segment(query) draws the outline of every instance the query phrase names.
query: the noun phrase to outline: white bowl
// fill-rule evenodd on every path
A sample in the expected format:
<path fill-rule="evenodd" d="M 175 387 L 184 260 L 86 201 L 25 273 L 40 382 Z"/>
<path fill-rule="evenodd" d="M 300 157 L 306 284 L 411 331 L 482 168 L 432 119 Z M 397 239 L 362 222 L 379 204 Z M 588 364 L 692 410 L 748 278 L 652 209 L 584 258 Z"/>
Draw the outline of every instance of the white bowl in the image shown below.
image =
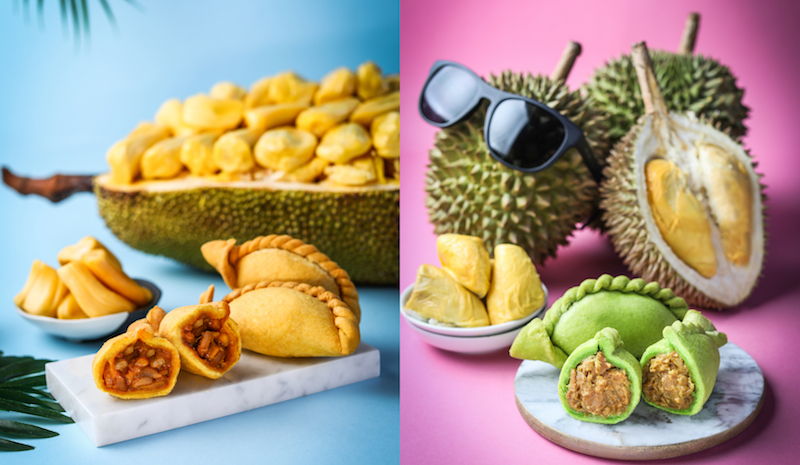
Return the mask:
<path fill-rule="evenodd" d="M 547 308 L 548 298 L 548 291 L 544 283 L 542 286 L 545 293 L 545 299 L 542 307 L 523 318 L 500 324 L 471 328 L 461 328 L 430 323 L 417 317 L 413 312 L 405 308 L 414 288 L 412 284 L 401 293 L 400 306 L 401 313 L 413 330 L 428 343 L 441 349 L 458 352 L 475 354 L 490 352 L 510 347 L 516 336 L 527 323 Z"/>
<path fill-rule="evenodd" d="M 152 291 L 153 297 L 151 302 L 131 312 L 118 313 L 99 317 L 79 319 L 61 319 L 30 314 L 20 309 L 15 307 L 19 315 L 45 332 L 62 338 L 79 341 L 86 340 L 92 340 L 123 332 L 128 325 L 134 321 L 145 317 L 148 311 L 154 307 L 160 299 L 161 295 L 160 289 L 149 281 L 134 279 L 138 284 Z"/>

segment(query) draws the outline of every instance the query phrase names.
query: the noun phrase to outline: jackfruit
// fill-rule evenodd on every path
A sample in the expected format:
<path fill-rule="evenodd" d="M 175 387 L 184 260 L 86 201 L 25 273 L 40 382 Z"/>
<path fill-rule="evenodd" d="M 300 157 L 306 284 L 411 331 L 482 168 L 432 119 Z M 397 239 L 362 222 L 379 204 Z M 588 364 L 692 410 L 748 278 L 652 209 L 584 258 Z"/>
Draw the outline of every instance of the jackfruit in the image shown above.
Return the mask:
<path fill-rule="evenodd" d="M 391 111 L 378 116 L 371 122 L 371 132 L 373 141 L 373 145 L 378 155 L 384 158 L 395 159 L 399 158 L 400 154 L 400 142 L 399 138 L 400 116 L 399 112 Z"/>
<path fill-rule="evenodd" d="M 376 171 L 372 156 L 366 155 L 355 159 L 346 164 L 336 164 L 325 167 L 324 172 L 327 176 L 327 180 L 338 185 L 349 186 L 361 186 L 375 182 L 378 175 Z"/>
<path fill-rule="evenodd" d="M 141 159 L 141 175 L 143 179 L 169 179 L 178 175 L 183 169 L 183 163 L 181 163 L 180 156 L 181 149 L 186 137 L 172 137 L 159 141 L 145 151 Z"/>
<path fill-rule="evenodd" d="M 337 164 L 343 164 L 368 152 L 372 145 L 369 135 L 363 127 L 357 124 L 351 123 L 345 123 L 337 126 L 326 133 L 323 137 L 316 149 L 316 155 L 327 160 Z"/>
<path fill-rule="evenodd" d="M 400 105 L 400 93 L 397 91 L 362 102 L 351 114 L 349 120 L 352 122 L 360 124 L 368 127 L 376 117 L 384 113 L 392 111 L 399 111 Z"/>
<path fill-rule="evenodd" d="M 181 163 L 188 168 L 191 174 L 196 176 L 209 175 L 215 174 L 220 169 L 214 161 L 213 154 L 213 150 L 214 144 L 222 133 L 217 131 L 212 131 L 189 136 L 185 139 L 181 148 L 179 158 Z"/>
<path fill-rule="evenodd" d="M 57 259 L 60 265 L 65 265 L 72 261 L 80 261 L 85 254 L 94 250 L 101 250 L 105 252 L 107 257 L 116 267 L 121 269 L 121 265 L 117 258 L 101 243 L 91 236 L 86 236 L 80 240 L 75 244 L 64 247 L 57 255 Z"/>
<path fill-rule="evenodd" d="M 278 104 L 261 106 L 246 111 L 244 116 L 247 127 L 262 131 L 281 126 L 294 124 L 297 117 L 301 112 L 310 106 L 306 103 L 293 102 Z"/>
<path fill-rule="evenodd" d="M 326 167 L 330 165 L 330 162 L 324 159 L 315 156 L 311 161 L 283 175 L 280 179 L 281 181 L 294 182 L 312 182 L 322 176 Z"/>
<path fill-rule="evenodd" d="M 245 97 L 244 102 L 245 109 L 250 109 L 269 104 L 268 97 L 269 85 L 272 77 L 264 77 L 254 83 Z"/>
<path fill-rule="evenodd" d="M 314 156 L 314 150 L 317 144 L 317 138 L 309 132 L 299 129 L 286 127 L 267 131 L 257 142 L 255 148 L 255 158 L 259 165 L 263 167 L 286 172 L 292 171 L 306 163 Z"/>
<path fill-rule="evenodd" d="M 314 97 L 314 104 L 318 105 L 352 96 L 355 92 L 356 86 L 356 75 L 349 69 L 345 67 L 340 67 L 330 72 L 323 77 L 320 83 L 320 86 Z"/>
<path fill-rule="evenodd" d="M 183 103 L 177 99 L 173 98 L 164 102 L 158 109 L 154 118 L 156 123 L 162 126 L 168 127 L 174 136 L 184 136 L 196 133 L 196 129 L 186 124 L 183 120 L 182 114 L 183 110 Z"/>
<path fill-rule="evenodd" d="M 81 308 L 72 294 L 67 294 L 66 296 L 59 305 L 57 309 L 56 316 L 59 319 L 77 319 L 90 318 Z"/>
<path fill-rule="evenodd" d="M 127 276 L 120 267 L 116 265 L 107 251 L 100 249 L 96 249 L 88 252 L 81 257 L 81 263 L 101 282 L 110 289 L 131 301 L 138 306 L 142 306 L 148 303 L 152 300 L 153 296 L 150 290 L 141 286 L 132 279 Z"/>
<path fill-rule="evenodd" d="M 255 166 L 255 162 L 253 158 L 252 148 L 262 133 L 259 129 L 243 128 L 223 134 L 215 143 L 213 149 L 213 162 L 225 173 L 230 173 L 245 172 L 250 170 Z"/>
<path fill-rule="evenodd" d="M 242 119 L 244 106 L 242 102 L 235 100 L 213 98 L 203 94 L 197 94 L 186 99 L 183 104 L 182 115 L 183 121 L 188 125 L 199 130 L 213 130 L 218 129 L 227 130 L 235 128 L 239 125 Z"/>
<path fill-rule="evenodd" d="M 243 101 L 248 92 L 243 88 L 231 82 L 224 81 L 215 84 L 209 91 L 209 96 L 216 99 L 221 99 L 236 100 Z"/>
<path fill-rule="evenodd" d="M 298 116 L 295 123 L 298 129 L 302 129 L 310 132 L 318 137 L 322 137 L 326 132 L 339 123 L 346 121 L 347 118 L 359 104 L 359 100 L 355 98 L 345 98 L 336 101 L 312 107 L 302 111 Z"/>
<path fill-rule="evenodd" d="M 35 260 L 32 266 L 28 279 L 21 292 L 16 295 L 13 302 L 21 309 L 28 313 L 41 316 L 56 317 L 58 306 L 68 292 L 55 270 L 39 260 Z"/>
<path fill-rule="evenodd" d="M 319 86 L 317 83 L 307 81 L 302 78 L 293 72 L 289 71 L 277 75 L 270 79 L 267 94 L 267 98 L 270 103 L 301 103 L 310 104 Z"/>
<path fill-rule="evenodd" d="M 371 60 L 360 65 L 357 70 L 356 77 L 356 91 L 359 99 L 366 100 L 383 95 L 388 91 L 388 85 L 384 82 L 381 69 Z"/>
<path fill-rule="evenodd" d="M 136 308 L 135 304 L 103 285 L 82 262 L 73 261 L 57 270 L 58 275 L 72 294 L 82 310 L 91 317 L 97 317 L 116 313 L 132 311 Z"/>
<path fill-rule="evenodd" d="M 140 173 L 140 160 L 146 150 L 156 143 L 170 136 L 170 132 L 166 127 L 158 125 L 141 125 L 126 138 L 114 144 L 107 153 L 107 161 L 111 169 L 112 180 L 119 184 L 131 184 Z"/>

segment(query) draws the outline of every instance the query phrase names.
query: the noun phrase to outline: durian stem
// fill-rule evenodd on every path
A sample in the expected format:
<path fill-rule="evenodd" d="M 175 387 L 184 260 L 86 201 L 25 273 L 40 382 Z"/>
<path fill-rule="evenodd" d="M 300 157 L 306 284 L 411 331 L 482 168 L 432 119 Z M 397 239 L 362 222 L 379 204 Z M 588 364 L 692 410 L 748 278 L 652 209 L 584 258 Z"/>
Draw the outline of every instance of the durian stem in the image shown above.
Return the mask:
<path fill-rule="evenodd" d="M 640 42 L 633 45 L 632 58 L 634 66 L 636 70 L 646 114 L 653 114 L 668 115 L 668 111 L 653 69 L 653 65 L 645 42 Z"/>
<path fill-rule="evenodd" d="M 576 59 L 581 53 L 582 49 L 580 44 L 574 41 L 570 41 L 562 54 L 561 58 L 550 77 L 554 81 L 566 80 L 570 73 Z"/>
<path fill-rule="evenodd" d="M 693 55 L 699 26 L 699 20 L 700 18 L 699 13 L 693 12 L 688 15 L 678 51 L 679 55 L 685 55 L 689 56 Z"/>
<path fill-rule="evenodd" d="M 34 194 L 39 195 L 55 203 L 65 199 L 75 193 L 82 192 L 92 192 L 93 188 L 93 180 L 94 176 L 86 175 L 64 175 L 58 174 L 46 179 L 35 179 L 18 176 L 13 173 L 4 166 L 2 172 L 3 181 L 11 188 L 24 195 Z"/>

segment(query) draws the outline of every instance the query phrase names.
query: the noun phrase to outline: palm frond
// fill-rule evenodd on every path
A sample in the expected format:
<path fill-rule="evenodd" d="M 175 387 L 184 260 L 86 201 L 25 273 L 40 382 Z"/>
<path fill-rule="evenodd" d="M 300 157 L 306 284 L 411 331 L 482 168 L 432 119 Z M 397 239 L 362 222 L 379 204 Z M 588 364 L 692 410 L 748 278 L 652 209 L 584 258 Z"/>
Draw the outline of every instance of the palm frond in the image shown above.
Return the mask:
<path fill-rule="evenodd" d="M 78 47 L 83 39 L 87 44 L 91 38 L 90 0 L 59 0 L 61 25 L 65 35 L 69 35 L 70 27 L 72 37 Z M 97 0 L 107 20 L 114 30 L 117 31 L 117 23 L 110 0 Z M 17 14 L 21 11 L 25 21 L 30 22 L 30 0 L 22 0 L 20 5 L 20 0 L 14 0 L 14 13 Z M 45 0 L 37 0 L 36 5 L 37 15 L 40 28 L 44 29 Z M 144 12 L 144 7 L 136 0 L 116 0 L 127 4 L 140 12 Z"/>

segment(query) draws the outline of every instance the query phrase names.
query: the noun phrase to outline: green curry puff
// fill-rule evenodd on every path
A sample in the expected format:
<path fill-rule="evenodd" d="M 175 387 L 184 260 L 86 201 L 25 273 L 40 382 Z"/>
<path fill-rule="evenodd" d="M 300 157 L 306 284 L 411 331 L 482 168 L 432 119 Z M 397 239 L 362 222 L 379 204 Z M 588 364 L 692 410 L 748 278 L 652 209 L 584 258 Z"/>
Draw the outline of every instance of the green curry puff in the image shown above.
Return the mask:
<path fill-rule="evenodd" d="M 277 281 L 304 283 L 314 286 L 320 286 L 333 293 L 347 304 L 356 317 L 360 321 L 360 309 L 357 291 L 347 272 L 342 269 L 314 246 L 286 235 L 261 236 L 237 246 L 235 239 L 210 241 L 201 247 L 203 256 L 221 275 L 227 285 L 232 289 L 241 288 L 250 284 Z"/>
<path fill-rule="evenodd" d="M 171 342 L 155 335 L 155 330 L 148 320 L 139 320 L 131 325 L 126 332 L 105 342 L 95 356 L 92 365 L 93 377 L 97 388 L 113 396 L 124 399 L 142 399 L 168 395 L 176 384 L 181 365 L 181 361 L 177 350 Z M 163 311 L 156 306 L 147 316 L 159 312 L 163 315 Z"/>
<path fill-rule="evenodd" d="M 158 335 L 169 340 L 177 349 L 181 358 L 182 368 L 192 373 L 212 379 L 218 379 L 238 362 L 242 349 L 238 325 L 231 317 L 231 312 L 226 302 L 215 302 L 177 308 L 167 313 L 157 327 Z"/>
<path fill-rule="evenodd" d="M 690 310 L 682 322 L 676 322 L 663 329 L 663 339 L 647 348 L 640 361 L 643 373 L 643 397 L 648 404 L 675 414 L 692 415 L 700 412 L 712 392 L 719 369 L 720 359 L 718 348 L 727 342 L 726 335 L 717 331 L 710 322 L 697 311 Z"/>
<path fill-rule="evenodd" d="M 319 286 L 312 286 L 308 284 L 276 281 L 249 285 L 234 291 L 223 299 L 230 307 L 231 316 L 239 325 L 243 348 L 266 355 L 282 357 L 344 356 L 353 353 L 360 343 L 359 323 L 356 316 L 346 303 L 333 293 Z M 213 294 L 209 291 L 202 296 L 204 300 L 213 300 Z"/>
<path fill-rule="evenodd" d="M 563 365 L 559 379 L 559 396 L 564 407 L 571 417 L 584 421 L 608 424 L 615 424 L 629 417 L 640 401 L 642 372 L 638 361 L 625 347 L 618 331 L 612 328 L 604 328 L 592 338 L 582 344 L 572 352 Z"/>

